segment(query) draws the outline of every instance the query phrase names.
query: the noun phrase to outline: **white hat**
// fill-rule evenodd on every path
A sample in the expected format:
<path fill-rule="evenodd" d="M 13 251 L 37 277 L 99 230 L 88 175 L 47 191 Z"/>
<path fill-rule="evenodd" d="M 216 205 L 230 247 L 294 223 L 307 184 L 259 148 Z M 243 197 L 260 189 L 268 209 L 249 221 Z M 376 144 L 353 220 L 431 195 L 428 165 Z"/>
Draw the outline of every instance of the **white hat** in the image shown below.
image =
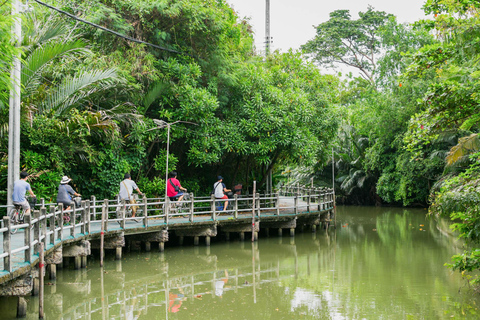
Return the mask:
<path fill-rule="evenodd" d="M 71 180 L 72 179 L 68 178 L 68 176 L 63 176 L 61 182 L 61 184 L 66 184 L 70 182 Z"/>

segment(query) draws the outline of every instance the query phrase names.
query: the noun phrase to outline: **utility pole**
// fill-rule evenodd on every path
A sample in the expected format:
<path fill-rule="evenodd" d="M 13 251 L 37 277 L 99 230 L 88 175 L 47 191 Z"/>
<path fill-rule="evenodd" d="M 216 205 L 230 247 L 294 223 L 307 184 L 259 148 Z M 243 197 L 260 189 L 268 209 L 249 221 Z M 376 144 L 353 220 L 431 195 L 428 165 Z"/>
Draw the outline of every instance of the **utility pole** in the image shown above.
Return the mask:
<path fill-rule="evenodd" d="M 12 201 L 13 183 L 19 178 L 20 168 L 20 127 L 21 89 L 21 68 L 20 53 L 14 56 L 11 74 L 12 87 L 10 92 L 9 105 L 9 131 L 8 160 L 7 204 L 11 205 Z M 21 20 L 20 14 L 21 12 L 21 4 L 20 0 L 14 0 L 12 7 L 12 15 L 14 18 L 14 24 L 12 28 L 13 41 L 18 48 L 21 44 L 22 39 Z"/>
<path fill-rule="evenodd" d="M 271 36 L 270 35 L 270 0 L 266 0 L 266 15 L 265 24 L 266 22 L 265 29 L 265 54 L 267 57 L 270 53 Z"/>

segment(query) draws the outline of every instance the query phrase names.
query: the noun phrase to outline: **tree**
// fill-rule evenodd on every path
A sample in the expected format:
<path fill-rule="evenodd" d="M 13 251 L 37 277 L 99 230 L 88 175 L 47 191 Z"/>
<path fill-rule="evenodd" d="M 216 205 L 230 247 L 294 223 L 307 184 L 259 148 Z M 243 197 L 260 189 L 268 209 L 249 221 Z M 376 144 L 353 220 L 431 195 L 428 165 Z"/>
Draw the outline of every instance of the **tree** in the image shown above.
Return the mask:
<path fill-rule="evenodd" d="M 408 132 L 405 137 L 405 145 L 416 156 L 424 154 L 427 148 L 446 135 L 460 137 L 447 156 L 448 161 L 444 176 L 439 181 L 440 190 L 431 196 L 432 203 L 429 212 L 433 215 L 450 217 L 453 221 L 452 228 L 458 231 L 460 237 L 465 239 L 470 245 L 464 253 L 454 256 L 450 267 L 461 272 L 468 279 L 478 286 L 480 282 L 477 276 L 472 277 L 467 273 L 480 270 L 480 256 L 478 246 L 480 242 L 480 224 L 478 206 L 480 191 L 478 187 L 480 179 L 478 134 L 480 127 L 479 116 L 480 106 L 478 98 L 480 87 L 478 62 L 480 55 L 478 40 L 480 34 L 479 19 L 480 6 L 477 1 L 463 1 L 429 0 L 424 7 L 426 12 L 435 14 L 435 20 L 421 22 L 435 31 L 441 41 L 423 48 L 414 55 L 414 63 L 410 66 L 406 79 L 416 79 L 433 70 L 435 76 L 421 102 L 425 110 L 415 115 L 410 122 Z M 457 171 L 452 171 L 452 167 L 456 167 Z"/>
<path fill-rule="evenodd" d="M 377 55 L 382 54 L 382 44 L 380 36 L 380 30 L 393 16 L 382 11 L 375 11 L 370 5 L 366 12 L 359 12 L 359 20 L 352 20 L 349 10 L 337 10 L 329 14 L 331 19 L 316 26 L 317 34 L 314 38 L 301 47 L 319 64 L 322 65 L 333 66 L 334 63 L 341 64 L 358 69 L 362 77 L 367 80 L 374 86 L 377 67 Z"/>

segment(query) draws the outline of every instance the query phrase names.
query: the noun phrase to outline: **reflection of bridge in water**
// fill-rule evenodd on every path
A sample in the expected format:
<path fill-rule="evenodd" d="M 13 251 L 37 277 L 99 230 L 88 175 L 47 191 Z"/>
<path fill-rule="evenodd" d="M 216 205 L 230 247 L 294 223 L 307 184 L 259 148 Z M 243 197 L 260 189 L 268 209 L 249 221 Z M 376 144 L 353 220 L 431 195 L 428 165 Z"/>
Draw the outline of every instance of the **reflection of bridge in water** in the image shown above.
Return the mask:
<path fill-rule="evenodd" d="M 320 253 L 320 242 L 316 239 L 317 235 L 313 234 L 311 247 L 298 253 L 296 245 L 280 245 L 280 254 L 265 252 L 261 256 L 269 262 L 262 263 L 257 243 L 241 246 L 247 248 L 228 248 L 231 255 L 237 257 L 232 261 L 220 263 L 215 255 L 209 254 L 209 247 L 204 255 L 196 254 L 195 262 L 202 263 L 202 272 L 183 274 L 169 270 L 169 262 L 162 261 L 163 257 L 153 254 L 149 255 L 148 262 L 142 263 L 142 271 L 148 266 L 160 270 L 154 275 L 148 275 L 133 268 L 131 264 L 123 264 L 119 261 L 87 273 L 85 269 L 75 271 L 75 279 L 73 283 L 59 279 L 56 285 L 56 291 L 64 294 L 55 293 L 47 296 L 46 307 L 49 316 L 56 316 L 67 319 L 134 319 L 137 314 L 145 315 L 149 312 L 163 308 L 167 319 L 169 313 L 180 311 L 183 303 L 213 297 L 239 295 L 249 295 L 254 303 L 258 294 L 265 294 L 260 291 L 263 285 L 288 279 L 304 274 L 309 276 L 312 265 L 326 264 L 332 251 Z M 323 241 L 330 240 L 327 233 Z M 325 249 L 325 242 L 321 245 Z"/>

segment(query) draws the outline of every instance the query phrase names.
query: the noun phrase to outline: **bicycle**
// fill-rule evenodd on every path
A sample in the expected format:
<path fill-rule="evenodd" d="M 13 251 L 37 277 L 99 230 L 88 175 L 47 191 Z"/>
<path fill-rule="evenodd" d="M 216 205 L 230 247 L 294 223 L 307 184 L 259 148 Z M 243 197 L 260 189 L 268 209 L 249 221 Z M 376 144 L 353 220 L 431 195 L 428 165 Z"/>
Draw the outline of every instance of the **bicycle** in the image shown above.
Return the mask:
<path fill-rule="evenodd" d="M 64 209 L 63 216 L 63 225 L 69 225 L 71 221 L 71 212 L 74 217 L 75 215 L 75 222 L 79 221 L 79 216 L 76 214 L 69 211 L 73 209 L 72 208 L 71 204 L 75 203 L 75 207 L 77 208 L 81 207 L 81 203 L 82 199 L 81 196 L 78 196 L 73 198 L 69 206 L 64 204 L 63 211 Z M 60 224 L 60 217 L 56 217 L 56 220 L 57 224 Z M 58 203 L 56 207 L 55 205 L 55 211 L 59 211 L 59 208 Z M 70 209 L 66 209 L 70 207 Z"/>
<path fill-rule="evenodd" d="M 120 197 L 117 197 L 117 201 L 116 216 L 117 220 L 122 218 L 122 210 L 126 211 L 125 212 L 125 217 L 127 218 L 132 217 L 133 213 L 132 206 L 127 206 L 128 202 L 126 200 L 123 204 L 121 199 L 120 201 Z M 136 217 L 139 217 L 143 215 L 143 210 L 139 205 L 135 205 L 137 208 L 136 213 Z M 134 202 L 138 202 L 138 195 L 136 194 L 132 194 L 131 197 L 136 201 Z M 140 222 L 140 219 L 134 219 L 135 222 Z M 121 220 L 116 221 L 120 224 L 121 224 Z"/>
<path fill-rule="evenodd" d="M 15 225 L 24 223 L 24 219 L 25 211 L 22 207 L 21 205 L 16 205 L 15 203 L 14 208 L 12 208 L 8 213 L 8 217 L 10 218 L 12 226 L 13 225 Z M 37 198 L 30 198 L 32 199 L 27 198 L 28 203 L 29 202 L 31 210 L 35 207 Z M 18 228 L 14 228 L 10 230 L 11 234 L 15 234 L 18 230 Z"/>
<path fill-rule="evenodd" d="M 190 208 L 187 202 L 190 198 L 190 195 L 187 193 L 185 193 L 183 198 L 181 202 L 174 203 L 173 201 L 170 201 L 170 213 L 169 217 L 170 217 L 174 214 L 179 214 L 183 217 L 187 216 L 188 213 L 190 213 Z M 166 213 L 165 203 L 162 207 L 163 213 Z"/>

